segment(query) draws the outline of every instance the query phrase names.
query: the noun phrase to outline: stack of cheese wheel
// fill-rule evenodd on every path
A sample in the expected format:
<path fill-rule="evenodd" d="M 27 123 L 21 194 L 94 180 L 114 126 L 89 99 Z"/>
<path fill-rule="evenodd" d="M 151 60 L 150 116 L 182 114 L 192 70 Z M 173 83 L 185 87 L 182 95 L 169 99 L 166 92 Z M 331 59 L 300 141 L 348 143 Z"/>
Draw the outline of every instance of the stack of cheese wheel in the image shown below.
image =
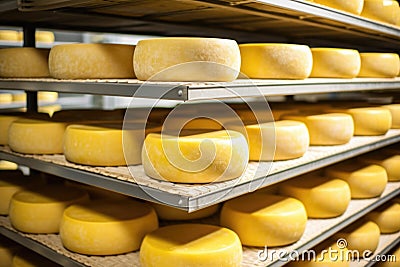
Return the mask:
<path fill-rule="evenodd" d="M 201 266 L 208 267 L 216 266 L 223 267 L 237 267 L 241 266 L 242 256 L 242 247 L 239 237 L 232 231 L 228 229 L 212 225 L 200 224 L 179 224 L 163 227 L 145 236 L 140 251 L 140 262 L 142 267 L 159 267 L 157 266 L 170 267 L 182 266 L 189 267 Z"/>
<path fill-rule="evenodd" d="M 400 127 L 400 104 L 390 104 L 388 105 L 383 105 L 382 108 L 385 108 L 389 110 L 391 114 L 392 119 L 392 123 L 391 128 L 394 129 L 399 129 Z"/>
<path fill-rule="evenodd" d="M 147 204 L 132 200 L 99 200 L 80 204 L 73 205 L 67 208 L 63 214 L 60 229 L 60 235 L 62 243 L 68 249 L 78 253 L 90 255 L 112 255 L 126 253 L 132 251 L 138 250 L 145 235 L 157 229 L 158 225 L 157 215 L 152 207 Z"/>
<path fill-rule="evenodd" d="M 360 53 L 361 61 L 361 67 L 359 72 L 358 77 L 385 78 L 391 78 L 396 77 L 399 73 L 400 68 L 399 55 L 394 53 Z M 394 0 L 390 2 L 395 2 Z"/>
<path fill-rule="evenodd" d="M 373 164 L 369 164 L 351 161 L 345 161 L 347 162 L 340 163 L 327 168 L 325 171 L 325 176 L 333 178 L 341 179 L 345 181 L 349 184 L 351 192 L 351 197 L 356 199 L 359 198 L 371 198 L 380 196 L 385 189 L 388 179 L 386 171 L 383 167 Z"/>
<path fill-rule="evenodd" d="M 12 261 L 12 267 L 58 267 L 61 266 L 37 254 L 30 250 L 25 250 L 25 249 L 16 253 Z"/>
<path fill-rule="evenodd" d="M 364 0 L 314 0 L 314 2 L 320 4 L 328 6 L 337 9 L 352 13 L 358 15 L 362 12 L 364 4 Z"/>
<path fill-rule="evenodd" d="M 231 81 L 236 79 L 239 73 L 240 65 L 241 61 L 240 52 L 236 41 L 227 39 L 207 38 L 174 38 L 162 38 L 143 40 L 139 41 L 134 54 L 133 63 L 137 78 L 141 80 L 166 81 Z"/>
<path fill-rule="evenodd" d="M 49 77 L 48 59 L 49 51 L 48 49 L 31 48 L 25 47 L 23 48 L 10 48 L 0 49 L 0 77 L 13 78 L 30 78 Z"/>
<path fill-rule="evenodd" d="M 375 222 L 379 226 L 381 234 L 395 233 L 400 231 L 400 201 L 392 201 L 367 214 L 366 217 L 370 220 Z"/>
<path fill-rule="evenodd" d="M 286 120 L 293 120 L 303 122 L 307 127 L 309 132 L 310 138 L 310 145 L 336 145 L 345 144 L 349 142 L 353 135 L 354 131 L 354 123 L 352 118 L 350 115 L 341 113 L 319 113 L 312 111 L 286 114 L 281 115 L 281 119 Z"/>
<path fill-rule="evenodd" d="M 399 15 L 399 5 L 397 1 L 387 0 L 364 0 L 364 6 L 362 11 L 361 16 L 371 19 L 391 24 L 397 24 L 398 19 Z"/>
<path fill-rule="evenodd" d="M 383 150 L 379 150 L 362 156 L 358 158 L 359 161 L 364 162 L 370 164 L 374 164 L 382 166 L 386 171 L 388 176 L 388 180 L 389 182 L 393 182 L 400 181 L 400 152 L 396 151 L 384 149 Z"/>
<path fill-rule="evenodd" d="M 245 195 L 225 202 L 221 211 L 220 220 L 221 225 L 231 229 L 239 235 L 241 241 L 244 245 L 261 247 L 268 246 L 281 246 L 290 244 L 299 240 L 303 234 L 306 226 L 307 218 L 306 210 L 303 204 L 299 201 L 293 198 L 263 193 L 252 193 L 254 194 Z"/>
<path fill-rule="evenodd" d="M 30 190 L 16 192 L 12 197 L 9 208 L 9 218 L 14 228 L 20 231 L 30 233 L 41 233 L 46 234 L 59 232 L 60 222 L 65 208 L 72 204 L 88 200 L 88 196 L 85 191 L 75 188 L 70 188 L 59 185 L 48 185 L 41 188 L 37 188 Z"/>
<path fill-rule="evenodd" d="M 64 44 L 62 45 L 56 45 L 51 49 L 49 57 L 49 70 L 52 77 L 59 79 L 85 79 L 108 78 L 135 78 L 132 64 L 132 60 L 135 47 L 130 45 L 114 44 Z"/>
<path fill-rule="evenodd" d="M 0 267 L 8 267 L 12 266 L 12 260 L 16 252 L 17 252 L 20 247 L 14 242 L 13 242 L 9 239 L 2 236 L 0 236 Z"/>
<path fill-rule="evenodd" d="M 6 93 L 0 93 L 0 104 L 8 104 L 12 102 L 12 94 Z"/>
<path fill-rule="evenodd" d="M 248 145 L 244 136 L 238 132 L 221 130 L 213 132 L 183 136 L 175 136 L 151 133 L 146 136 L 142 151 L 142 163 L 146 174 L 151 177 L 158 179 L 181 183 L 205 183 L 229 180 L 239 177 L 244 171 L 247 165 L 249 158 L 249 152 Z"/>
<path fill-rule="evenodd" d="M 307 214 L 309 218 L 331 218 L 339 216 L 345 212 L 351 200 L 351 193 L 349 185 L 343 180 L 324 177 L 319 173 L 310 173 L 305 175 L 292 179 L 280 184 L 279 189 L 280 194 L 296 198 L 302 202 L 307 210 Z"/>
<path fill-rule="evenodd" d="M 19 35 L 17 31 L 11 30 L 0 30 L 0 40 L 5 41 L 15 41 L 13 42 L 19 41 Z"/>
<path fill-rule="evenodd" d="M 241 72 L 250 78 L 261 79 L 306 79 L 311 74 L 313 60 L 311 51 L 309 47 L 305 45 L 266 43 L 261 43 L 259 44 L 243 44 L 239 46 L 242 59 Z"/>
<path fill-rule="evenodd" d="M 158 216 L 158 218 L 165 220 L 191 220 L 205 218 L 210 216 L 214 214 L 218 211 L 219 207 L 219 205 L 214 205 L 207 207 L 201 209 L 193 212 L 189 213 L 183 210 L 165 205 L 154 203 L 152 205 L 154 208 Z"/>
<path fill-rule="evenodd" d="M 361 63 L 360 56 L 357 50 L 348 49 L 330 48 L 311 48 L 313 59 L 313 67 L 311 72 L 310 77 L 337 78 L 355 78 L 358 74 L 360 70 Z"/>

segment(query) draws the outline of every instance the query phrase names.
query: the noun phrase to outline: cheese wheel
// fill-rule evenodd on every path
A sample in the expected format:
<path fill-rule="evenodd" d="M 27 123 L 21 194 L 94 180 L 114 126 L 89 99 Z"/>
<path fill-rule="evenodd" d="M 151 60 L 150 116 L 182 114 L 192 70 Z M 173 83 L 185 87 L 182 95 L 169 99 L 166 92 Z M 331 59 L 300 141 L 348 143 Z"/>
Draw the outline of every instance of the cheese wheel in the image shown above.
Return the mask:
<path fill-rule="evenodd" d="M 0 40 L 5 41 L 12 41 L 16 42 L 19 41 L 19 35 L 17 31 L 11 30 L 0 30 Z"/>
<path fill-rule="evenodd" d="M 314 2 L 320 4 L 328 6 L 337 9 L 355 14 L 359 15 L 363 9 L 364 4 L 364 0 L 314 0 Z"/>
<path fill-rule="evenodd" d="M 237 267 L 241 266 L 242 256 L 242 248 L 239 237 L 232 231 L 228 229 L 212 225 L 200 224 L 180 224 L 163 227 L 145 236 L 140 251 L 140 264 L 144 267 L 156 267 L 160 266 L 167 267 L 198 267 L 196 266 L 209 267 L 215 266 L 224 267 Z"/>
<path fill-rule="evenodd" d="M 30 184 L 30 181 L 24 177 L 22 173 L 18 171 L 2 171 L 0 181 L 0 215 L 8 215 L 9 211 L 9 207 L 12 196 L 17 192 L 27 188 Z"/>
<path fill-rule="evenodd" d="M 391 104 L 387 105 L 383 105 L 382 108 L 385 108 L 389 110 L 391 114 L 392 120 L 391 128 L 394 129 L 399 129 L 400 127 L 400 104 Z"/>
<path fill-rule="evenodd" d="M 19 252 L 13 257 L 12 263 L 12 267 L 58 267 L 61 266 L 37 254 L 32 251 L 28 250 L 23 250 Z"/>
<path fill-rule="evenodd" d="M 5 237 L 1 236 L 0 237 L 0 267 L 8 267 L 12 266 L 12 260 L 19 247 L 16 243 Z"/>
<path fill-rule="evenodd" d="M 244 171 L 247 165 L 249 157 L 249 149 L 245 137 L 240 133 L 233 131 L 217 131 L 207 133 L 191 135 L 180 137 L 150 133 L 145 139 L 142 151 L 142 160 L 145 173 L 149 176 L 158 179 L 181 183 L 205 183 L 229 180 L 239 177 Z"/>
<path fill-rule="evenodd" d="M 243 196 L 227 201 L 223 206 L 220 217 L 220 224 L 225 227 L 229 228 L 236 232 L 239 236 L 242 244 L 249 246 L 256 246 L 260 247 L 269 246 L 281 246 L 290 244 L 299 240 L 303 234 L 306 226 L 307 216 L 304 205 L 299 201 L 295 199 L 282 196 L 272 195 L 261 193 L 256 193 Z"/>
<path fill-rule="evenodd" d="M 396 24 L 398 19 L 399 13 L 399 5 L 397 1 L 385 0 L 364 0 L 364 6 L 361 15 L 366 18 L 392 24 Z"/>
<path fill-rule="evenodd" d="M 20 153 L 35 154 L 54 154 L 63 153 L 63 140 L 64 134 L 67 124 L 62 122 L 27 119 L 19 119 L 12 122 L 9 128 L 8 135 L 8 141 L 9 145 L 12 150 Z"/>
<path fill-rule="evenodd" d="M 165 205 L 155 203 L 151 203 L 154 208 L 159 218 L 165 220 L 191 220 L 205 218 L 210 216 L 214 214 L 218 211 L 219 207 L 219 205 L 214 205 L 207 207 L 201 209 L 193 212 L 189 213 L 186 211 L 176 208 Z"/>
<path fill-rule="evenodd" d="M 320 114 L 313 112 L 302 112 L 300 113 L 285 114 L 281 116 L 281 119 L 288 120 L 292 120 L 299 121 L 305 123 L 308 129 L 310 137 L 310 145 L 336 145 L 345 144 L 349 142 L 353 135 L 354 129 L 354 123 L 352 117 L 349 115 L 341 113 L 328 113 Z"/>
<path fill-rule="evenodd" d="M 398 54 L 392 53 L 360 53 L 361 61 L 361 67 L 359 72 L 358 77 L 363 77 L 380 78 L 378 77 L 387 78 L 392 78 L 397 76 L 399 72 L 400 68 L 400 63 Z"/>
<path fill-rule="evenodd" d="M 135 47 L 131 45 L 113 44 L 64 44 L 62 45 L 56 45 L 51 49 L 49 57 L 49 68 L 50 74 L 53 78 L 62 79 L 85 79 L 108 78 L 135 78 L 132 64 L 132 60 Z"/>
<path fill-rule="evenodd" d="M 37 31 L 36 30 L 35 35 L 36 42 L 49 43 L 53 43 L 55 41 L 55 37 L 53 32 L 47 31 Z"/>
<path fill-rule="evenodd" d="M 310 77 L 337 78 L 355 78 L 358 74 L 360 70 L 361 61 L 360 56 L 357 50 L 348 49 L 328 48 L 311 48 L 313 59 L 313 66 L 312 71 Z M 357 0 L 359 2 L 363 2 L 358 0 Z"/>
<path fill-rule="evenodd" d="M 351 197 L 355 199 L 360 198 L 371 198 L 380 196 L 385 189 L 388 179 L 386 171 L 384 168 L 378 165 L 361 164 L 353 161 L 347 161 L 330 167 L 325 170 L 325 174 L 327 177 L 341 179 L 345 181 L 349 184 L 351 192 Z"/>
<path fill-rule="evenodd" d="M 0 93 L 0 104 L 8 104 L 12 102 L 12 94 L 6 93 Z"/>
<path fill-rule="evenodd" d="M 26 47 L 22 48 L 10 48 L 0 49 L 0 77 L 13 78 L 30 78 L 49 77 L 48 58 L 49 54 L 49 50 L 47 49 L 31 48 Z"/>
<path fill-rule="evenodd" d="M 400 246 L 396 246 L 398 247 L 396 248 L 388 254 L 386 255 L 389 256 L 390 254 L 390 260 L 385 261 L 381 261 L 379 262 L 375 265 L 373 266 L 382 267 L 398 267 L 400 263 Z"/>
<path fill-rule="evenodd" d="M 370 220 L 374 221 L 379 227 L 382 234 L 394 233 L 400 231 L 400 203 L 392 202 L 387 204 L 367 214 L 366 217 Z"/>
<path fill-rule="evenodd" d="M 264 43 L 259 44 L 243 44 L 239 46 L 242 59 L 241 72 L 250 78 L 271 79 L 304 79 L 310 76 L 312 68 L 312 54 L 310 48 L 305 45 L 286 44 Z"/>
<path fill-rule="evenodd" d="M 136 75 L 139 80 L 175 81 L 231 81 L 236 79 L 239 72 L 241 59 L 239 50 L 236 41 L 227 39 L 207 38 L 167 37 L 169 38 L 158 38 L 154 39 L 140 40 L 137 45 L 134 56 L 133 63 Z"/>
<path fill-rule="evenodd" d="M 386 170 L 388 177 L 388 181 L 391 182 L 395 182 L 400 181 L 400 153 L 394 152 L 393 153 L 388 151 L 388 152 L 380 150 L 376 152 L 367 154 L 362 156 L 357 159 L 363 162 L 370 164 L 376 164 L 382 166 Z"/>
<path fill-rule="evenodd" d="M 8 131 L 11 124 L 13 122 L 19 118 L 18 116 L 12 115 L 1 114 L 0 117 L 0 145 L 7 145 L 8 143 Z"/>
<path fill-rule="evenodd" d="M 68 249 L 74 252 L 90 255 L 110 255 L 126 253 L 131 251 L 138 250 L 145 235 L 157 229 L 158 225 L 157 215 L 154 210 L 150 205 L 136 201 L 131 200 L 121 201 L 94 201 L 83 204 L 72 205 L 66 209 L 62 217 L 60 228 L 60 235 L 63 245 Z"/>
<path fill-rule="evenodd" d="M 339 216 L 345 212 L 350 202 L 351 196 L 350 188 L 348 184 L 342 180 L 338 179 L 332 179 L 320 176 L 321 175 L 311 173 L 282 183 L 279 187 L 280 194 L 296 198 L 300 200 L 304 205 L 307 211 L 308 218 L 331 218 Z"/>
<path fill-rule="evenodd" d="M 64 209 L 71 204 L 84 201 L 88 199 L 88 195 L 85 191 L 74 188 L 70 188 L 58 185 L 53 185 L 30 191 L 27 190 L 18 192 L 12 196 L 9 209 L 9 218 L 14 228 L 20 231 L 30 233 L 40 233 L 44 234 L 57 233 L 59 232 L 60 223 Z"/>
<path fill-rule="evenodd" d="M 8 161 L 2 160 L 0 160 L 0 171 L 7 170 L 16 170 L 18 169 L 18 165 L 16 163 Z"/>

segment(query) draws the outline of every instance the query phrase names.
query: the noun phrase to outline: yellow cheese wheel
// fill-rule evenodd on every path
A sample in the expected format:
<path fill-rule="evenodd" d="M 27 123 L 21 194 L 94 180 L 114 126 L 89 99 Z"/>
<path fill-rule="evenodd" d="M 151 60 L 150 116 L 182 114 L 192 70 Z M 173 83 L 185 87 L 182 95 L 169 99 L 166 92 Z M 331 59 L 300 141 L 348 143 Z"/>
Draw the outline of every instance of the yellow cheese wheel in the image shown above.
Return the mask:
<path fill-rule="evenodd" d="M 289 120 L 294 120 L 299 121 L 305 123 L 308 129 L 310 137 L 310 145 L 337 145 L 344 144 L 349 142 L 353 135 L 354 129 L 354 123 L 352 117 L 349 115 L 341 113 L 326 113 L 320 114 L 310 111 L 312 112 L 306 112 L 287 114 L 282 115 L 280 119 Z"/>
<path fill-rule="evenodd" d="M 400 127 L 400 104 L 388 104 L 390 105 L 385 105 L 381 107 L 389 110 L 391 114 L 392 120 L 391 128 L 394 129 L 399 129 Z"/>
<path fill-rule="evenodd" d="M 16 243 L 5 237 L 1 236 L 0 237 L 0 267 L 11 267 L 12 265 L 12 260 L 19 247 Z"/>
<path fill-rule="evenodd" d="M 135 47 L 131 45 L 113 44 L 64 44 L 62 45 L 57 45 L 52 48 L 49 57 L 49 65 L 50 75 L 55 78 L 62 79 L 85 79 L 108 78 L 135 78 L 132 64 L 132 60 Z"/>
<path fill-rule="evenodd" d="M 350 187 L 345 181 L 338 179 L 332 179 L 320 176 L 320 174 L 311 173 L 282 183 L 279 187 L 279 193 L 285 195 L 299 199 L 304 205 L 307 211 L 308 218 L 330 218 L 339 216 L 345 212 L 350 202 L 351 196 Z"/>
<path fill-rule="evenodd" d="M 0 215 L 8 215 L 9 211 L 9 206 L 12 196 L 17 192 L 27 188 L 32 184 L 21 172 L 17 171 L 0 171 L 1 176 L 0 181 Z"/>
<path fill-rule="evenodd" d="M 362 16 L 370 19 L 392 24 L 396 24 L 398 19 L 399 13 L 399 5 L 397 1 L 385 0 L 364 0 L 364 6 L 360 16 Z"/>
<path fill-rule="evenodd" d="M 32 251 L 26 250 L 22 250 L 16 254 L 13 258 L 11 267 L 58 267 L 61 266 L 37 254 Z"/>
<path fill-rule="evenodd" d="M 8 141 L 9 145 L 12 150 L 20 153 L 35 154 L 54 154 L 63 153 L 63 140 L 64 134 L 67 124 L 62 122 L 40 120 L 24 119 L 19 119 L 12 122 L 9 128 L 8 135 Z"/>
<path fill-rule="evenodd" d="M 398 267 L 400 264 L 400 246 L 397 246 L 394 250 L 387 254 L 387 256 L 390 256 L 390 260 L 385 261 L 381 261 L 379 262 L 375 265 L 373 266 L 382 267 Z"/>
<path fill-rule="evenodd" d="M 243 196 L 227 201 L 222 208 L 221 213 L 220 222 L 222 226 L 229 228 L 236 232 L 239 236 L 242 244 L 249 246 L 257 246 L 261 247 L 268 246 L 281 246 L 290 244 L 299 240 L 303 234 L 306 226 L 307 216 L 304 205 L 299 201 L 295 199 L 287 197 L 260 193 L 256 193 Z"/>
<path fill-rule="evenodd" d="M 219 205 L 214 205 L 207 207 L 201 209 L 193 212 L 189 213 L 186 211 L 176 208 L 165 205 L 155 203 L 151 203 L 154 208 L 159 218 L 165 220 L 191 220 L 205 218 L 210 216 L 214 214 L 218 211 L 219 207 Z"/>
<path fill-rule="evenodd" d="M 241 72 L 250 78 L 271 79 L 304 79 L 310 76 L 312 68 L 312 54 L 310 48 L 305 45 L 286 44 L 264 43 L 258 44 L 243 44 L 239 46 L 242 59 Z"/>
<path fill-rule="evenodd" d="M 145 236 L 140 251 L 140 262 L 142 267 L 199 267 L 197 266 L 208 267 L 216 266 L 223 267 L 237 267 L 241 266 L 242 256 L 242 248 L 239 237 L 232 231 L 228 229 L 212 225 L 200 224 L 180 224 L 163 227 Z"/>
<path fill-rule="evenodd" d="M 47 49 L 31 48 L 26 47 L 22 48 L 10 48 L 0 49 L 0 77 L 19 78 L 27 78 L 48 77 L 49 75 L 48 62 L 49 50 Z"/>
<path fill-rule="evenodd" d="M 360 70 L 361 61 L 360 56 L 357 50 L 348 49 L 328 48 L 311 48 L 313 59 L 313 66 L 312 71 L 310 77 L 337 78 L 353 78 L 357 76 Z M 339 1 L 342 2 L 347 2 L 345 1 Z M 358 0 L 357 0 L 359 2 L 363 2 Z"/>
<path fill-rule="evenodd" d="M 374 221 L 379 226 L 381 234 L 394 233 L 400 231 L 400 203 L 396 202 L 389 202 L 389 203 L 367 214 L 366 217 L 370 220 Z"/>
<path fill-rule="evenodd" d="M 357 77 L 371 77 L 376 78 L 374 77 L 390 78 L 395 77 L 398 75 L 400 68 L 400 63 L 398 54 L 392 53 L 360 53 L 361 61 L 361 66 L 360 71 Z"/>
<path fill-rule="evenodd" d="M 20 117 L 13 115 L 0 114 L 0 145 L 7 145 L 8 143 L 8 130 L 12 122 L 18 119 Z"/>
<path fill-rule="evenodd" d="M 142 151 L 142 161 L 145 173 L 151 177 L 180 183 L 205 183 L 228 180 L 239 177 L 244 171 L 247 165 L 249 157 L 249 149 L 245 137 L 240 133 L 233 131 L 224 131 L 219 131 L 180 137 L 150 133 L 145 139 Z"/>
<path fill-rule="evenodd" d="M 7 170 L 16 170 L 18 169 L 18 165 L 16 163 L 8 161 L 2 160 L 0 160 L 0 171 Z"/>
<path fill-rule="evenodd" d="M 315 3 L 317 3 L 331 7 L 337 9 L 352 13 L 359 15 L 361 12 L 363 8 L 364 4 L 364 0 L 314 0 Z"/>
<path fill-rule="evenodd" d="M 12 101 L 15 102 L 25 102 L 27 97 L 26 98 L 26 93 L 22 92 L 24 93 L 17 93 L 12 95 Z"/>
<path fill-rule="evenodd" d="M 207 38 L 201 38 L 172 37 L 168 38 L 160 38 L 144 40 L 139 41 L 134 54 L 133 65 L 138 79 L 143 80 L 174 81 L 231 81 L 236 79 L 239 72 L 241 59 L 239 49 L 236 41 L 227 39 Z"/>
<path fill-rule="evenodd" d="M 36 42 L 51 43 L 53 43 L 55 41 L 55 37 L 53 32 L 47 31 L 37 31 L 36 30 L 35 35 Z"/>
<path fill-rule="evenodd" d="M 330 167 L 325 170 L 325 174 L 327 177 L 341 179 L 345 181 L 349 184 L 352 198 L 371 198 L 380 196 L 385 189 L 388 179 L 386 171 L 384 168 L 378 165 L 362 164 L 352 161 L 347 161 Z"/>
<path fill-rule="evenodd" d="M 8 104 L 12 102 L 12 94 L 6 93 L 0 93 L 0 104 Z"/>
<path fill-rule="evenodd" d="M 11 30 L 0 30 L 0 40 L 5 41 L 12 41 L 16 42 L 19 41 L 19 35 L 17 31 Z"/>
<path fill-rule="evenodd" d="M 49 185 L 38 189 L 32 190 L 20 191 L 13 195 L 9 207 L 9 218 L 14 228 L 20 231 L 30 233 L 58 233 L 61 219 L 64 209 L 71 204 L 84 201 L 88 199 L 88 195 L 85 191 L 75 188 L 71 188 L 59 185 Z"/>
<path fill-rule="evenodd" d="M 53 102 L 57 101 L 58 97 L 58 93 L 56 92 L 40 91 L 36 93 L 39 101 Z M 12 95 L 12 101 L 15 102 L 25 102 L 27 98 L 26 95 L 26 93 L 18 93 Z"/>
<path fill-rule="evenodd" d="M 83 204 L 72 205 L 66 209 L 63 215 L 60 227 L 60 235 L 63 245 L 68 249 L 74 252 L 91 255 L 110 255 L 126 253 L 131 251 L 138 250 L 145 235 L 157 229 L 158 225 L 157 215 L 154 210 L 150 205 L 133 200 L 119 201 L 103 201 L 94 201 Z"/>
<path fill-rule="evenodd" d="M 361 162 L 363 162 L 371 164 L 376 164 L 382 166 L 386 171 L 388 176 L 388 180 L 389 182 L 393 182 L 400 181 L 400 152 L 393 151 L 393 152 L 389 151 L 381 150 L 376 152 L 375 152 L 364 155 L 358 158 Z"/>

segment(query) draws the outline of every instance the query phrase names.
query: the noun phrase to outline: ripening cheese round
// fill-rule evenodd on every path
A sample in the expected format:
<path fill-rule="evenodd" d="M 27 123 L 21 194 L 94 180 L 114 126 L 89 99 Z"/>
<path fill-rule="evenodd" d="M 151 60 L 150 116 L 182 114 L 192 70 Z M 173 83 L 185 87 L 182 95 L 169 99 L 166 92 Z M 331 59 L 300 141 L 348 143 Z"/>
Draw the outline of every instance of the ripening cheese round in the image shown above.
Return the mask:
<path fill-rule="evenodd" d="M 312 71 L 310 77 L 335 78 L 355 78 L 358 74 L 360 70 L 361 61 L 360 56 L 357 50 L 348 49 L 328 48 L 311 48 L 313 59 L 313 66 Z"/>
<path fill-rule="evenodd" d="M 392 78 L 397 76 L 399 72 L 400 68 L 400 63 L 398 54 L 392 53 L 360 53 L 361 61 L 361 67 L 359 72 L 358 77 L 363 77 L 380 78 L 378 77 L 387 78 Z"/>
<path fill-rule="evenodd" d="M 36 253 L 32 251 L 24 249 L 16 254 L 13 258 L 12 263 L 12 267 L 58 267 L 61 266 Z"/>
<path fill-rule="evenodd" d="M 348 12 L 359 15 L 361 12 L 363 8 L 364 4 L 364 0 L 314 0 L 314 2 L 320 4 L 325 5 L 330 7 Z"/>
<path fill-rule="evenodd" d="M 392 202 L 379 208 L 367 214 L 366 217 L 370 220 L 374 221 L 379 227 L 382 234 L 394 233 L 400 231 L 400 203 Z"/>
<path fill-rule="evenodd" d="M 379 262 L 375 265 L 373 266 L 382 267 L 398 267 L 400 264 L 400 246 L 397 246 L 397 248 L 386 255 L 389 255 L 387 256 L 391 255 L 391 256 L 390 260 L 385 261 L 381 261 Z"/>
<path fill-rule="evenodd" d="M 12 260 L 19 247 L 16 243 L 5 237 L 1 236 L 0 237 L 0 267 L 11 267 L 12 265 Z"/>
<path fill-rule="evenodd" d="M 359 198 L 371 198 L 380 196 L 385 189 L 388 179 L 386 171 L 384 168 L 378 165 L 361 164 L 353 161 L 348 161 L 326 168 L 325 173 L 326 177 L 341 179 L 345 181 L 349 184 L 351 192 L 351 197 L 356 199 Z"/>
<path fill-rule="evenodd" d="M 240 133 L 233 131 L 223 131 L 218 131 L 191 135 L 180 137 L 150 133 L 145 139 L 142 151 L 142 161 L 145 172 L 148 176 L 158 179 L 181 183 L 205 183 L 229 180 L 239 177 L 244 171 L 247 165 L 249 158 L 249 149 L 245 137 Z"/>
<path fill-rule="evenodd" d="M 201 209 L 193 212 L 189 213 L 186 211 L 176 208 L 165 205 L 155 203 L 151 203 L 154 208 L 159 218 L 165 220 L 191 220 L 205 218 L 210 216 L 214 214 L 218 211 L 219 207 L 219 205 L 214 205 L 207 207 Z"/>
<path fill-rule="evenodd" d="M 12 102 L 12 94 L 6 93 L 0 93 L 0 104 L 8 104 Z"/>
<path fill-rule="evenodd" d="M 85 79 L 108 78 L 135 78 L 132 64 L 132 60 L 135 47 L 131 45 L 113 44 L 64 44 L 62 45 L 56 45 L 51 49 L 49 57 L 49 68 L 50 74 L 53 78 L 62 79 Z"/>
<path fill-rule="evenodd" d="M 139 80 L 168 81 L 232 81 L 236 79 L 239 73 L 241 60 L 239 48 L 236 41 L 227 39 L 207 38 L 168 37 L 166 38 L 161 38 L 141 40 L 138 43 L 134 54 L 133 63 L 136 75 Z"/>
<path fill-rule="evenodd" d="M 2 114 L 1 116 L 0 114 L 0 145 L 7 145 L 8 143 L 8 130 L 12 122 L 18 119 L 19 118 L 18 116 Z"/>
<path fill-rule="evenodd" d="M 0 181 L 0 215 L 8 215 L 9 211 L 9 205 L 12 197 L 15 193 L 19 191 L 27 188 L 30 184 L 28 179 L 26 179 L 22 173 L 18 171 L 14 172 L 15 171 L 2 171 Z"/>
<path fill-rule="evenodd" d="M 400 104 L 391 104 L 387 105 L 383 105 L 382 108 L 385 108 L 389 110 L 391 114 L 392 120 L 391 128 L 394 129 L 399 129 L 400 127 Z"/>
<path fill-rule="evenodd" d="M 54 33 L 49 31 L 37 31 L 36 30 L 35 35 L 36 42 L 49 43 L 53 43 L 55 39 Z"/>
<path fill-rule="evenodd" d="M 63 153 L 63 140 L 64 134 L 67 124 L 62 122 L 27 119 L 19 119 L 12 122 L 9 128 L 8 135 L 8 141 L 9 145 L 12 150 L 20 153 L 35 154 L 54 154 Z"/>
<path fill-rule="evenodd" d="M 126 253 L 131 251 L 138 250 L 145 235 L 157 229 L 158 225 L 157 215 L 154 210 L 150 205 L 136 201 L 131 200 L 121 201 L 94 201 L 83 204 L 72 205 L 66 209 L 63 215 L 60 227 L 60 235 L 63 245 L 68 249 L 74 252 L 90 255 L 110 255 Z"/>
<path fill-rule="evenodd" d="M 397 1 L 385 0 L 364 0 L 364 6 L 360 16 L 374 20 L 391 24 L 396 24 L 399 16 L 399 5 Z"/>
<path fill-rule="evenodd" d="M 49 53 L 49 49 L 44 49 L 24 47 L 25 48 L 8 48 L 0 49 L 0 77 L 13 78 L 30 78 L 49 77 L 48 59 Z"/>
<path fill-rule="evenodd" d="M 279 187 L 279 192 L 281 194 L 296 198 L 302 202 L 307 210 L 307 214 L 309 218 L 330 218 L 339 216 L 345 212 L 351 200 L 351 194 L 349 185 L 345 181 L 338 179 L 332 179 L 313 174 L 308 174 L 282 183 Z"/>
<path fill-rule="evenodd" d="M 200 224 L 179 224 L 163 227 L 145 236 L 140 251 L 140 264 L 144 267 L 199 267 L 197 266 L 208 267 L 216 266 L 223 267 L 237 267 L 241 266 L 242 256 L 242 248 L 239 237 L 232 231 L 228 229 L 212 225 Z"/>
<path fill-rule="evenodd" d="M 389 182 L 393 182 L 400 181 L 400 151 L 397 155 L 397 153 L 393 153 L 382 151 L 378 151 L 378 152 L 366 154 L 358 158 L 361 162 L 363 162 L 371 164 L 376 164 L 382 166 L 386 171 L 388 176 L 388 180 Z"/>
<path fill-rule="evenodd" d="M 242 57 L 241 72 L 250 78 L 269 79 L 306 79 L 311 74 L 313 60 L 311 51 L 309 47 L 305 45 L 286 44 L 264 43 L 258 44 L 243 44 L 239 45 L 241 56 Z"/>
<path fill-rule="evenodd" d="M 75 188 L 66 187 L 58 185 L 52 185 L 30 191 L 27 190 L 18 192 L 12 196 L 9 209 L 9 218 L 14 228 L 20 231 L 30 233 L 40 233 L 47 234 L 59 232 L 60 222 L 65 208 L 70 205 L 75 203 L 84 201 L 88 199 L 88 195 L 85 191 Z"/>
<path fill-rule="evenodd" d="M 354 123 L 352 117 L 349 115 L 341 113 L 328 113 L 320 114 L 313 112 L 303 112 L 299 113 L 283 114 L 280 119 L 288 120 L 292 120 L 299 121 L 305 123 L 308 129 L 310 137 L 310 145 L 337 145 L 344 144 L 349 142 L 353 135 L 354 129 Z"/>
<path fill-rule="evenodd" d="M 239 197 L 225 202 L 221 211 L 220 220 L 220 224 L 225 227 L 229 228 L 236 232 L 239 236 L 242 244 L 249 246 L 256 246 L 260 247 L 269 246 L 281 246 L 290 244 L 299 240 L 304 232 L 306 226 L 307 218 L 306 210 L 303 204 L 299 201 L 293 198 L 286 197 L 261 193 L 256 193 Z"/>
<path fill-rule="evenodd" d="M 16 42 L 19 41 L 19 35 L 17 31 L 11 30 L 0 30 L 0 40 L 7 41 L 12 41 Z"/>
<path fill-rule="evenodd" d="M 16 163 L 8 161 L 2 160 L 0 160 L 0 171 L 6 170 L 10 171 L 11 170 L 16 170 L 18 169 L 18 165 Z"/>

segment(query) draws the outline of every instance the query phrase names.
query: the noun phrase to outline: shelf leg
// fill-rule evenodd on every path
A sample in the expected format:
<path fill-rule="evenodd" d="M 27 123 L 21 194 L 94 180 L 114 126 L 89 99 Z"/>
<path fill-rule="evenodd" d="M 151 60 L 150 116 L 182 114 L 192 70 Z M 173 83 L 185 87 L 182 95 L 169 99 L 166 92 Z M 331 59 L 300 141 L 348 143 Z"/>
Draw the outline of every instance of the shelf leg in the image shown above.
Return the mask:
<path fill-rule="evenodd" d="M 35 32 L 36 30 L 34 26 L 30 25 L 25 25 L 23 28 L 23 46 L 26 47 L 35 47 Z M 37 92 L 35 91 L 25 91 L 27 96 L 27 112 L 30 113 L 37 113 L 38 111 L 38 103 Z"/>

